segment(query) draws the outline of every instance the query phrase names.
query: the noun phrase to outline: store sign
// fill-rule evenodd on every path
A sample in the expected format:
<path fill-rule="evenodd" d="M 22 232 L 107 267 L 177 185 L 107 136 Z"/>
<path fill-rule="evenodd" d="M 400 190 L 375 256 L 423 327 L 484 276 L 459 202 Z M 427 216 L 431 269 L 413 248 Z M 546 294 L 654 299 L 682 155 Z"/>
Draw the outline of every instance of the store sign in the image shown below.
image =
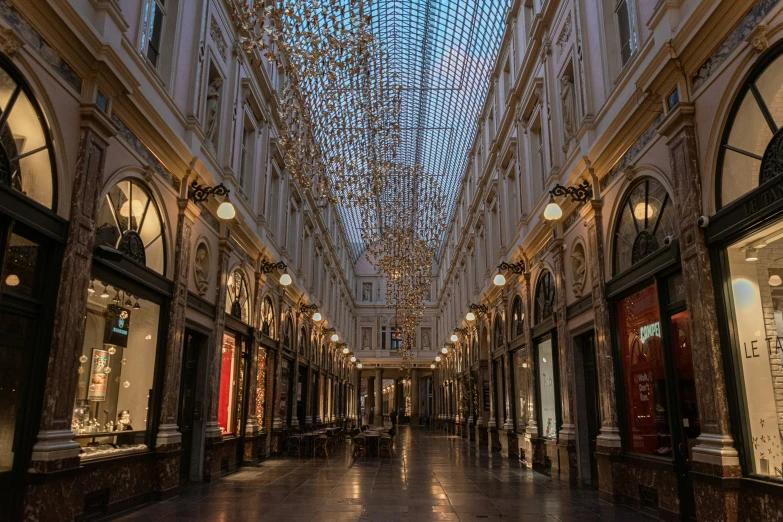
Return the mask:
<path fill-rule="evenodd" d="M 130 310 L 120 306 L 112 304 L 107 307 L 107 311 L 106 326 L 104 336 L 104 343 L 122 347 L 127 347 L 127 342 L 129 333 L 130 321 Z"/>
<path fill-rule="evenodd" d="M 745 217 L 749 217 L 763 209 L 783 199 L 783 182 L 778 182 L 755 195 L 746 201 L 743 206 L 745 213 Z"/>
<path fill-rule="evenodd" d="M 643 345 L 649 337 L 661 337 L 660 329 L 660 325 L 659 321 L 649 325 L 643 326 L 640 329 L 640 340 Z"/>
<path fill-rule="evenodd" d="M 93 349 L 92 354 L 91 371 L 89 384 L 88 401 L 105 401 L 107 392 L 108 374 L 105 369 L 109 367 L 109 361 L 110 355 L 108 351 L 100 349 Z"/>

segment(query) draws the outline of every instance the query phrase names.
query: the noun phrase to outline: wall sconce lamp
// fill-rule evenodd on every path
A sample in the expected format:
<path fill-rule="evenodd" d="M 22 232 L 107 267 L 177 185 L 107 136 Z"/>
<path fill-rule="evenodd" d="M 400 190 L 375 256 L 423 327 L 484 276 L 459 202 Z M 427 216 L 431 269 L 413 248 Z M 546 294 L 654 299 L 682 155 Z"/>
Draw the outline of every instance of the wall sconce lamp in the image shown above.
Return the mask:
<path fill-rule="evenodd" d="M 518 275 L 523 273 L 525 268 L 524 261 L 520 261 L 516 263 L 510 263 L 502 262 L 498 267 L 500 271 L 507 271 L 509 270 Z M 502 286 L 506 284 L 506 280 L 502 273 L 499 272 L 494 278 L 494 284 L 497 286 Z"/>
<path fill-rule="evenodd" d="M 481 317 L 483 315 L 487 313 L 488 309 L 485 305 L 481 305 L 473 303 L 469 306 L 469 311 L 466 316 L 467 321 L 475 321 L 477 317 Z"/>
<path fill-rule="evenodd" d="M 272 263 L 264 259 L 261 264 L 260 269 L 262 273 L 266 274 L 270 273 L 275 270 L 287 270 L 287 265 L 283 262 Z M 286 272 L 284 272 L 279 281 L 282 286 L 288 286 L 292 283 L 292 279 L 290 275 Z"/>
<path fill-rule="evenodd" d="M 195 180 L 190 184 L 189 199 L 195 203 L 204 202 L 208 200 L 210 196 L 224 196 L 225 200 L 218 206 L 217 215 L 220 219 L 226 220 L 233 219 L 236 214 L 236 209 L 229 200 L 229 195 L 230 191 L 221 183 L 214 187 L 210 187 L 198 184 L 199 183 Z"/>
<path fill-rule="evenodd" d="M 562 209 L 555 200 L 555 197 L 568 196 L 575 202 L 582 203 L 588 201 L 592 196 L 592 189 L 588 181 L 586 180 L 581 184 L 571 187 L 565 187 L 557 183 L 553 189 L 549 191 L 550 195 L 549 202 L 544 211 L 544 217 L 548 220 L 556 220 L 562 218 Z"/>
<path fill-rule="evenodd" d="M 309 315 L 308 316 L 312 314 L 318 310 L 318 306 L 315 304 L 307 304 L 299 303 L 299 314 Z M 317 320 L 314 313 L 313 318 L 316 322 L 322 319 L 319 313 Z"/>

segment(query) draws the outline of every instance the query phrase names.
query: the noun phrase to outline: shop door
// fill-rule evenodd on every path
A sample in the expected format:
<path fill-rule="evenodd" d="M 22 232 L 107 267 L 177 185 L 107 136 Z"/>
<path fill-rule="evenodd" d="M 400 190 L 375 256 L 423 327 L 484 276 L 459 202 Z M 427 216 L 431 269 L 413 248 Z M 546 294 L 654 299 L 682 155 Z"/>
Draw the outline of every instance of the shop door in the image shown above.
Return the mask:
<path fill-rule="evenodd" d="M 203 416 L 203 405 L 196 400 L 197 392 L 198 369 L 199 353 L 207 340 L 206 336 L 186 328 L 184 344 L 180 394 L 180 404 L 178 416 L 179 420 L 179 427 L 182 437 L 182 452 L 180 462 L 180 484 L 189 482 L 193 453 L 193 435 L 197 425 L 200 426 Z"/>
<path fill-rule="evenodd" d="M 671 408 L 672 414 L 672 432 L 674 447 L 674 461 L 677 474 L 681 514 L 681 520 L 696 520 L 693 486 L 690 476 L 692 469 L 691 459 L 692 449 L 697 443 L 697 438 L 700 434 L 700 425 L 694 376 L 687 309 L 670 315 L 668 325 L 671 350 L 669 360 L 669 370 L 674 377 L 670 380 L 669 391 L 674 403 Z"/>
<path fill-rule="evenodd" d="M 598 487 L 598 473 L 596 453 L 597 439 L 600 428 L 600 412 L 598 400 L 598 385 L 595 353 L 594 332 L 591 331 L 581 335 L 578 339 L 578 344 L 581 348 L 584 376 L 584 398 L 588 444 L 589 461 L 591 474 L 590 482 L 593 487 Z"/>
<path fill-rule="evenodd" d="M 59 265 L 52 262 L 55 248 L 49 240 L 0 215 L 0 248 L 1 256 L 0 289 L 0 521 L 13 520 L 18 518 L 24 472 L 37 431 L 41 397 L 43 392 L 48 348 L 51 336 L 53 304 L 56 300 Z"/>

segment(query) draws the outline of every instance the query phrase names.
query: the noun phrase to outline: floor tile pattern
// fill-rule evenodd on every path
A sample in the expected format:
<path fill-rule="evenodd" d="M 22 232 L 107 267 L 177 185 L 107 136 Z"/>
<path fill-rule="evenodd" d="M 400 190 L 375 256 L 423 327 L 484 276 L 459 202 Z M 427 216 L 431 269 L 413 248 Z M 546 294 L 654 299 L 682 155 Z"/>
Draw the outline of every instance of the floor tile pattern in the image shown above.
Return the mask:
<path fill-rule="evenodd" d="M 362 457 L 355 459 L 350 456 L 350 446 L 327 459 L 274 458 L 209 484 L 195 484 L 183 489 L 179 497 L 149 505 L 116 519 L 123 521 L 216 521 L 344 521 L 357 520 L 374 522 L 431 521 L 479 521 L 492 520 L 550 522 L 637 521 L 650 519 L 632 509 L 599 501 L 595 490 L 570 488 L 557 480 L 525 468 L 514 460 L 490 455 L 471 446 L 463 439 L 433 432 L 402 427 L 397 436 L 395 458 Z"/>

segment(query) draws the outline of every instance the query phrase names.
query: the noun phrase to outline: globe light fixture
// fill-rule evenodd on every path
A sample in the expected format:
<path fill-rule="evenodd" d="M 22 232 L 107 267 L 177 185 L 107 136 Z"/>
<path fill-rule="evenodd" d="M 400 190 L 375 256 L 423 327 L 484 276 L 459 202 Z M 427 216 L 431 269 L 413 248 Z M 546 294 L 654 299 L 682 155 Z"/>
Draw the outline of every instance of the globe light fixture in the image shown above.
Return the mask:
<path fill-rule="evenodd" d="M 287 273 L 284 273 L 280 278 L 279 283 L 283 286 L 288 286 L 292 284 L 292 280 L 291 276 Z"/>
<path fill-rule="evenodd" d="M 351 360 L 352 363 L 355 363 L 357 360 L 355 356 L 352 356 L 350 360 Z"/>
<path fill-rule="evenodd" d="M 357 366 L 358 369 L 362 369 L 363 365 L 360 363 L 358 363 Z"/>
<path fill-rule="evenodd" d="M 430 365 L 431 370 L 432 369 L 435 369 L 436 365 L 434 363 Z"/>
<path fill-rule="evenodd" d="M 468 312 L 466 315 L 466 320 L 471 321 L 475 321 L 476 317 L 474 313 L 472 312 Z"/>
<path fill-rule="evenodd" d="M 774 274 L 769 277 L 769 285 L 775 287 L 779 286 L 783 284 L 783 280 L 780 275 Z"/>
<path fill-rule="evenodd" d="M 435 358 L 435 360 L 436 362 L 440 362 L 442 358 L 441 359 L 440 355 L 438 355 Z"/>
<path fill-rule="evenodd" d="M 506 280 L 503 274 L 498 273 L 494 278 L 493 283 L 497 286 L 503 286 L 506 284 Z"/>
<path fill-rule="evenodd" d="M 319 312 L 315 312 L 313 315 L 312 320 L 315 322 L 320 322 L 322 319 L 322 317 L 320 313 Z"/>
<path fill-rule="evenodd" d="M 331 340 L 332 342 L 336 342 L 339 341 L 339 337 L 338 334 L 334 333 L 333 335 L 332 333 Z"/>
<path fill-rule="evenodd" d="M 441 350 L 441 351 L 443 354 L 447 354 L 448 352 L 448 348 L 444 346 Z"/>
<path fill-rule="evenodd" d="M 234 206 L 231 202 L 227 199 L 218 206 L 217 212 L 217 217 L 224 220 L 228 220 L 233 219 L 236 215 L 236 210 Z"/>
<path fill-rule="evenodd" d="M 555 201 L 554 196 L 550 194 L 549 202 L 545 208 L 544 213 L 544 219 L 551 221 L 560 219 L 562 216 L 562 210 L 558 203 Z"/>
<path fill-rule="evenodd" d="M 347 355 L 349 352 L 349 350 L 347 346 L 343 348 L 342 352 Z"/>
<path fill-rule="evenodd" d="M 458 336 L 456 334 L 452 334 L 450 338 L 451 342 L 457 342 L 458 340 Z"/>
<path fill-rule="evenodd" d="M 189 199 L 195 203 L 204 202 L 208 200 L 210 196 L 225 196 L 225 200 L 219 205 L 217 212 L 217 217 L 224 220 L 233 219 L 236 215 L 236 210 L 228 198 L 230 191 L 221 183 L 214 187 L 210 187 L 201 185 L 195 180 L 190 184 L 189 195 Z M 133 211 L 135 215 L 136 210 L 134 201 Z"/>

